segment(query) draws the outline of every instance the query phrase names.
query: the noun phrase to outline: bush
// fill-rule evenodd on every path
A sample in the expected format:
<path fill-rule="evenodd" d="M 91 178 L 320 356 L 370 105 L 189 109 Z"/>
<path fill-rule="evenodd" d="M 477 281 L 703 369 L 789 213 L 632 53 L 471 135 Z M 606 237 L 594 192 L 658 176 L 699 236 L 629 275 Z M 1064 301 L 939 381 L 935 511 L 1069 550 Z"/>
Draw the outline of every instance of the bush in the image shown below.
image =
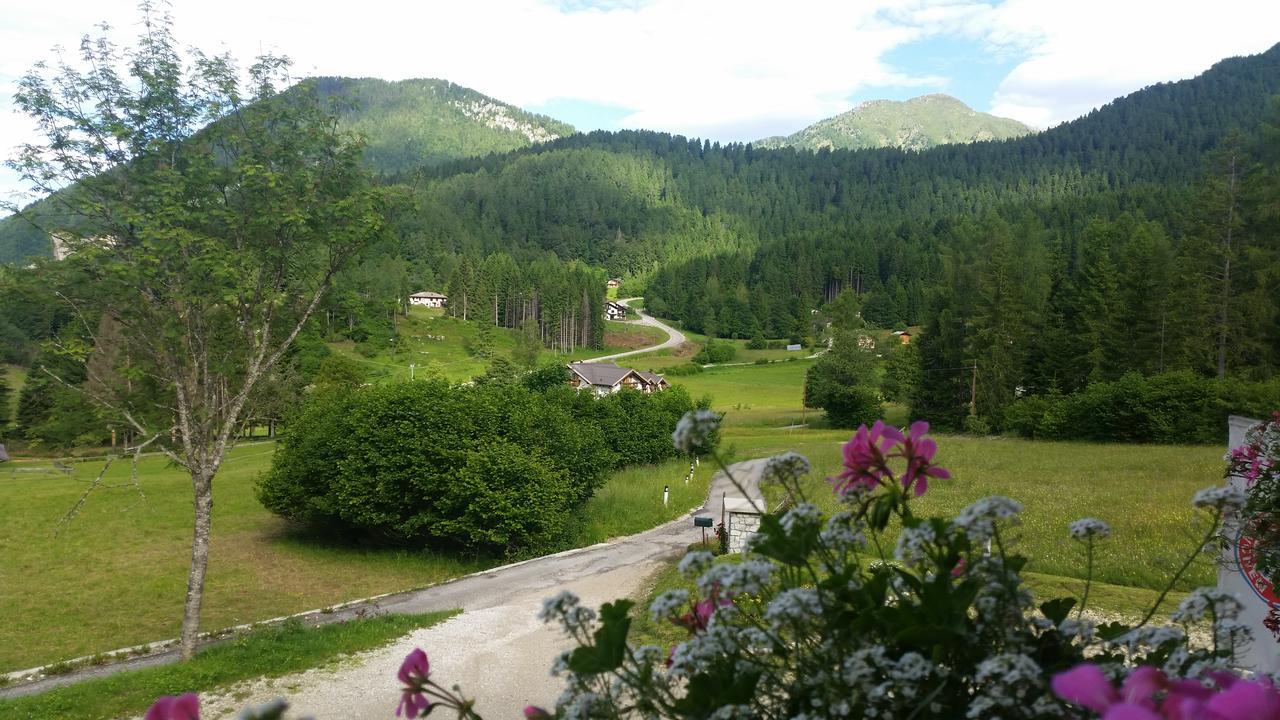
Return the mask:
<path fill-rule="evenodd" d="M 691 362 L 671 367 L 666 370 L 666 375 L 677 376 L 687 376 L 702 373 L 704 369 L 701 365 L 695 362 Z"/>
<path fill-rule="evenodd" d="M 991 424 L 981 417 L 976 415 L 967 415 L 964 420 L 963 427 L 965 434 L 981 437 L 991 435 Z"/>
<path fill-rule="evenodd" d="M 761 332 L 757 331 L 747 344 L 746 348 L 753 350 L 762 350 L 768 348 L 768 343 Z"/>
<path fill-rule="evenodd" d="M 276 452 L 270 471 L 259 479 L 258 494 L 263 506 L 289 520 L 326 527 L 346 537 L 398 545 L 512 555 L 553 549 L 565 534 L 572 510 L 582 505 L 613 469 L 628 465 L 659 462 L 677 456 L 670 439 L 677 420 L 694 405 L 682 387 L 648 395 L 630 390 L 601 398 L 566 387 L 561 373 L 548 369 L 527 375 L 518 382 L 479 382 L 470 386 L 454 386 L 441 379 L 314 395 L 290 422 Z"/>
<path fill-rule="evenodd" d="M 1149 376 L 1130 373 L 1115 381 L 1095 383 L 1074 394 L 1038 396 L 1019 399 L 1005 410 L 1005 426 L 1027 437 L 1114 442 L 1192 443 L 1218 443 L 1225 440 L 1226 417 L 1232 414 L 1261 416 L 1280 403 L 1280 381 L 1253 383 L 1230 379 L 1221 381 L 1182 371 Z"/>
<path fill-rule="evenodd" d="M 736 344 L 727 341 L 711 339 L 698 354 L 694 356 L 693 362 L 703 364 L 717 364 L 731 361 L 736 357 L 737 349 Z"/>
<path fill-rule="evenodd" d="M 583 503 L 604 480 L 616 457 L 595 425 L 577 421 L 562 401 L 517 385 L 452 386 L 440 380 L 364 389 L 353 393 L 329 393 L 313 397 L 291 423 L 276 452 L 270 471 L 259 480 L 258 497 L 269 510 L 292 520 L 323 525 L 342 534 L 393 544 L 514 554 L 549 547 L 563 530 L 572 508 Z M 486 475 L 486 462 L 501 469 Z"/>
<path fill-rule="evenodd" d="M 759 358 L 754 361 L 754 365 L 767 365 L 770 361 L 766 358 Z"/>

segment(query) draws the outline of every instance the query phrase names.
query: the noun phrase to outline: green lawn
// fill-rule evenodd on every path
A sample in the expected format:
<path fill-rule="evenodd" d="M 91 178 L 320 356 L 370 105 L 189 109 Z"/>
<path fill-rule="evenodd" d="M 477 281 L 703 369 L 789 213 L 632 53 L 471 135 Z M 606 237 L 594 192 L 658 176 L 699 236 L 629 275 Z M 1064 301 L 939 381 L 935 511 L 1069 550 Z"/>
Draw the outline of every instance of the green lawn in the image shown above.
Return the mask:
<path fill-rule="evenodd" d="M 77 517 L 62 526 L 59 521 L 101 467 L 101 462 L 76 463 L 73 475 L 13 473 L 11 467 L 0 468 L 0 523 L 0 618 L 0 670 L 10 670 L 177 636 L 190 553 L 191 491 L 188 479 L 157 457 L 147 458 L 140 464 L 139 483 L 145 499 L 130 487 L 96 490 Z M 211 556 L 202 623 L 208 631 L 334 604 L 365 596 L 420 586 L 483 568 L 485 564 L 426 554 L 325 546 L 290 535 L 283 522 L 266 511 L 253 496 L 253 478 L 268 467 L 274 445 L 256 444 L 234 449 L 216 480 Z M 128 463 L 116 462 L 105 483 L 128 484 Z M 45 463 L 12 463 L 19 468 L 49 465 Z"/>
<path fill-rule="evenodd" d="M 940 435 L 937 462 L 953 471 L 952 480 L 934 482 L 925 496 L 916 501 L 916 514 L 951 516 L 976 499 L 991 495 L 1006 495 L 1024 504 L 1023 525 L 1015 531 L 1015 548 L 1032 559 L 1027 569 L 1041 574 L 1082 578 L 1085 572 L 1083 548 L 1066 537 L 1066 523 L 1084 516 L 1098 517 L 1113 526 L 1113 536 L 1097 548 L 1095 578 L 1111 584 L 1160 589 L 1203 535 L 1202 517 L 1189 505 L 1194 492 L 1221 481 L 1222 450 L 1214 446 L 1169 446 L 1071 443 Z M 724 442 L 739 457 L 758 457 L 792 449 L 809 457 L 815 469 L 808 482 L 808 497 L 829 511 L 837 504 L 824 478 L 838 473 L 842 463 L 841 444 L 851 433 L 839 431 L 794 431 L 789 437 L 766 428 L 726 428 Z M 1204 557 L 1179 586 L 1184 590 L 1215 582 L 1213 565 Z"/>
<path fill-rule="evenodd" d="M 347 341 L 329 344 L 331 350 L 346 355 L 365 366 L 371 379 L 377 382 L 396 382 L 438 371 L 452 381 L 468 380 L 484 372 L 491 361 L 473 356 L 468 348 L 472 346 L 480 327 L 477 322 L 465 321 L 444 315 L 444 309 L 410 308 L 408 316 L 397 320 L 397 346 L 395 350 L 381 349 L 369 358 L 357 351 L 357 344 Z M 543 352 L 540 359 L 543 363 L 576 361 L 654 345 L 666 341 L 666 333 L 654 328 L 624 323 L 605 321 L 604 348 L 582 348 L 570 353 Z M 493 356 L 509 357 L 516 345 L 517 330 L 494 327 L 492 331 Z"/>
<path fill-rule="evenodd" d="M 810 410 L 806 411 L 802 406 L 804 376 L 813 361 L 798 360 L 793 362 L 781 362 L 764 365 L 745 365 L 709 368 L 698 374 L 668 378 L 672 383 L 682 385 L 696 398 L 707 395 L 712 398 L 713 408 L 726 414 L 725 425 L 759 425 L 776 428 L 819 419 L 822 413 Z"/>
<path fill-rule="evenodd" d="M 457 611 L 412 615 L 383 615 L 309 628 L 295 619 L 275 627 L 259 630 L 200 651 L 191 662 L 148 668 L 85 681 L 31 696 L 0 701 L 0 720 L 24 720 L 30 718 L 76 718 L 80 720 L 103 720 L 143 713 L 159 696 L 229 689 L 238 682 L 260 678 L 275 678 L 308 669 L 335 665 L 348 655 L 381 647 L 413 630 L 434 625 L 454 615 Z"/>
<path fill-rule="evenodd" d="M 148 457 L 140 464 L 139 483 L 146 499 L 130 486 L 96 490 L 77 518 L 60 527 L 59 520 L 102 466 L 100 461 L 77 462 L 72 476 L 53 472 L 49 461 L 14 462 L 0 468 L 0 615 L 0 672 L 177 636 L 189 557 L 191 492 L 188 480 L 158 457 Z M 262 443 L 234 449 L 216 480 L 213 542 L 202 628 L 214 630 L 384 593 L 415 588 L 495 565 L 498 560 L 463 560 L 433 554 L 332 546 L 291 533 L 285 523 L 264 509 L 253 496 L 253 478 L 268 467 L 274 444 Z M 679 516 L 702 502 L 712 469 L 704 463 L 688 486 L 684 482 L 688 464 L 674 462 L 617 472 L 582 510 L 574 544 L 585 545 L 643 530 Z M 128 485 L 128 466 L 117 461 L 105 478 L 108 485 Z M 671 486 L 669 505 L 661 507 L 662 485 Z"/>

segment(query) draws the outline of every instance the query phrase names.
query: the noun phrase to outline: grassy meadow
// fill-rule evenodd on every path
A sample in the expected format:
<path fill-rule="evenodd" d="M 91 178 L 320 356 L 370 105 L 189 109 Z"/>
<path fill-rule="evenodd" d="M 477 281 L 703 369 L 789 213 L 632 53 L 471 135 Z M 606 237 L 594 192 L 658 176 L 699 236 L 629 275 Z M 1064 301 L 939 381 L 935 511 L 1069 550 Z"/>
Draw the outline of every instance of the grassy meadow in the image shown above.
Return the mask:
<path fill-rule="evenodd" d="M 192 661 L 146 668 L 89 680 L 24 697 L 0 700 L 0 720 L 65 717 L 81 720 L 102 720 L 142 714 L 159 696 L 233 689 L 237 683 L 260 678 L 276 678 L 313 668 L 337 667 L 346 656 L 379 648 L 416 629 L 430 627 L 456 614 L 457 610 L 413 615 L 390 614 L 310 627 L 295 619 L 202 649 Z"/>
<path fill-rule="evenodd" d="M 485 372 L 490 360 L 474 356 L 469 350 L 475 343 L 479 325 L 445 315 L 443 309 L 412 307 L 407 317 L 397 318 L 397 345 L 394 349 L 382 348 L 369 357 L 359 352 L 355 342 L 346 341 L 328 344 L 331 350 L 343 354 L 364 365 L 374 382 L 398 382 L 437 373 L 452 381 L 466 380 Z M 664 342 L 668 336 L 656 328 L 606 320 L 603 349 L 580 349 L 568 354 L 543 351 L 540 362 L 568 362 L 646 347 Z M 516 346 L 518 330 L 494 327 L 491 334 L 493 356 L 509 357 Z"/>
<path fill-rule="evenodd" d="M 0 618 L 0 670 L 11 670 L 176 636 L 185 584 L 191 528 L 191 493 L 187 477 L 157 456 L 140 463 L 137 487 L 131 483 L 128 463 L 116 462 L 73 520 L 60 522 L 102 467 L 102 460 L 80 461 L 71 475 L 54 472 L 48 460 L 6 463 L 0 474 Z M 937 461 L 953 471 L 954 479 L 937 483 L 916 505 L 920 513 L 952 514 L 979 497 L 1002 493 L 1025 503 L 1024 523 L 1016 532 L 1016 548 L 1033 558 L 1028 574 L 1039 587 L 1078 591 L 1084 571 L 1083 551 L 1066 537 L 1066 523 L 1082 516 L 1100 517 L 1113 525 L 1114 537 L 1099 548 L 1095 578 L 1107 587 L 1095 596 L 1102 608 L 1123 611 L 1154 595 L 1195 542 L 1199 520 L 1188 504 L 1195 490 L 1219 481 L 1222 449 L 1211 446 L 1147 446 L 1033 442 L 1015 439 L 942 436 Z M 203 624 L 208 631 L 379 594 L 418 587 L 500 563 L 496 558 L 459 559 L 426 553 L 338 546 L 298 534 L 256 502 L 253 479 L 269 466 L 274 444 L 260 443 L 236 447 L 216 480 L 213 541 Z M 838 471 L 847 431 L 825 429 L 821 412 L 801 408 L 803 379 L 813 360 L 713 367 L 695 375 L 669 378 L 726 414 L 722 449 L 732 460 L 760 457 L 790 449 L 806 454 L 815 466 L 806 494 L 829 509 L 835 503 L 823 478 Z M 587 545 L 650 528 L 702 503 L 713 467 L 704 462 L 686 486 L 687 464 L 675 461 L 616 473 L 582 510 L 567 545 Z M 484 369 L 465 349 L 475 326 L 416 308 L 400 330 L 413 350 L 360 359 L 384 363 L 383 380 L 407 379 L 409 359 L 429 358 L 456 379 Z M 657 342 L 656 331 L 628 326 L 609 327 L 607 352 Z M 1212 582 L 1214 569 L 1206 562 L 1195 566 L 1180 590 Z M 494 333 L 495 351 L 506 352 L 515 342 L 508 330 Z M 655 356 L 646 355 L 624 363 L 644 370 Z M 887 415 L 897 424 L 906 420 L 903 408 L 891 407 Z M 664 484 L 672 491 L 668 506 L 660 504 Z"/>

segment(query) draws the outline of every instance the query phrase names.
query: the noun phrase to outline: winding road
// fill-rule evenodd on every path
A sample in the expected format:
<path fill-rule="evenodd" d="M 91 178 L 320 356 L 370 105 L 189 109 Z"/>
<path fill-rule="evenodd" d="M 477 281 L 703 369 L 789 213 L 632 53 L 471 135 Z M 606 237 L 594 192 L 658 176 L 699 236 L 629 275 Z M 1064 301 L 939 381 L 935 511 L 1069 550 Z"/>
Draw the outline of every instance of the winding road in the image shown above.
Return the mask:
<path fill-rule="evenodd" d="M 639 319 L 625 322 L 659 328 L 668 334 L 668 338 L 665 342 L 652 346 L 589 359 L 582 361 L 588 363 L 610 361 L 626 357 L 648 353 L 669 348 L 677 348 L 687 341 L 684 334 L 678 330 L 645 313 L 642 309 L 633 308 Z M 620 304 L 630 308 L 629 303 L 640 298 L 633 297 L 616 301 Z"/>
<path fill-rule="evenodd" d="M 476 710 L 489 718 L 517 718 L 528 703 L 551 708 L 562 687 L 562 681 L 548 674 L 554 657 L 571 645 L 554 626 L 544 625 L 535 619 L 544 599 L 566 589 L 577 593 L 585 606 L 594 607 L 617 598 L 642 594 L 650 575 L 702 537 L 690 518 L 694 515 L 712 515 L 718 522 L 723 498 L 744 497 L 722 471 L 714 476 L 705 506 L 679 519 L 642 533 L 596 545 L 486 571 L 434 587 L 379 599 L 379 611 L 409 613 L 461 608 L 463 613 L 437 626 L 415 631 L 387 647 L 357 656 L 333 668 L 317 669 L 232 690 L 222 696 L 203 695 L 202 704 L 209 717 L 282 696 L 291 704 L 291 716 L 313 715 L 320 720 L 340 718 L 358 720 L 392 718 L 398 698 L 397 669 L 407 653 L 417 646 L 428 652 L 433 676 L 446 686 L 458 683 L 466 696 L 477 699 Z M 758 481 L 765 460 L 750 460 L 731 466 L 739 482 L 760 503 Z"/>

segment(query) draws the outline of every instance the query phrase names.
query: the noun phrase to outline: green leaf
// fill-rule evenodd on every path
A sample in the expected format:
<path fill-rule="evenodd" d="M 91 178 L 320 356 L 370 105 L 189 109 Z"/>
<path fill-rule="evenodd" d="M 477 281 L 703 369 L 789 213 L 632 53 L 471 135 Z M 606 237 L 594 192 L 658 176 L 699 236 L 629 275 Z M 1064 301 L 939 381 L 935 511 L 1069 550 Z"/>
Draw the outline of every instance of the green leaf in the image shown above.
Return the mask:
<path fill-rule="evenodd" d="M 1043 603 L 1039 606 L 1042 613 L 1056 625 L 1062 623 L 1066 618 L 1076 603 L 1076 599 L 1069 597 L 1051 599 Z"/>

